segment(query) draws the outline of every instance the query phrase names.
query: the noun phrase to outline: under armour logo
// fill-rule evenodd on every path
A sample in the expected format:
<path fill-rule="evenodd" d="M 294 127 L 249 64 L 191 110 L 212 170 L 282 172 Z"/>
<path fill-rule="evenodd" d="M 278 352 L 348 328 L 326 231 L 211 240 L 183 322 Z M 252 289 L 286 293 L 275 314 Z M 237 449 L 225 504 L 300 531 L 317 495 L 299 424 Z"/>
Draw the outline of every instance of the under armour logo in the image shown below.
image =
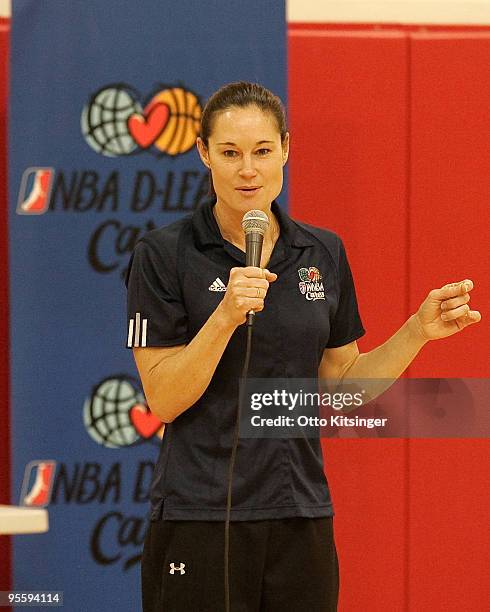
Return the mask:
<path fill-rule="evenodd" d="M 184 563 L 180 563 L 178 567 L 176 567 L 175 563 L 170 563 L 170 568 L 169 573 L 173 575 L 177 571 L 179 571 L 181 575 L 185 574 L 186 573 L 184 567 L 185 569 L 185 565 Z"/>

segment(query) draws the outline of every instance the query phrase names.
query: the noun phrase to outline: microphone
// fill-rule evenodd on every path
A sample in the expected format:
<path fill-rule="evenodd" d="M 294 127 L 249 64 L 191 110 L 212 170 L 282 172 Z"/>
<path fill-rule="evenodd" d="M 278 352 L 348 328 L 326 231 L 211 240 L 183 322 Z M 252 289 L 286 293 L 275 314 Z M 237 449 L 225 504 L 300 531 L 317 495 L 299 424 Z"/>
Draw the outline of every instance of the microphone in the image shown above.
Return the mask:
<path fill-rule="evenodd" d="M 269 224 L 269 219 L 266 213 L 260 210 L 251 210 L 246 213 L 242 220 L 242 227 L 245 233 L 246 251 L 246 266 L 260 267 L 260 263 L 263 243 L 263 238 Z M 252 310 L 247 313 L 247 326 L 252 326 L 254 319 L 254 311 Z"/>

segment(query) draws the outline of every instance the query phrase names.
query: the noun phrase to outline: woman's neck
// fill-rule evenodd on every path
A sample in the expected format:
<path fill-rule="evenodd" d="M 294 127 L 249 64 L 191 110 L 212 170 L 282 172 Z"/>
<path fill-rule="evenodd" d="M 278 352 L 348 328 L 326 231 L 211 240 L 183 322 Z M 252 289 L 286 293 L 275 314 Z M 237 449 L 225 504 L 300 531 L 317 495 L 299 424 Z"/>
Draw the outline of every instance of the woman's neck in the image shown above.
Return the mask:
<path fill-rule="evenodd" d="M 218 201 L 213 208 L 213 212 L 222 236 L 226 240 L 245 252 L 245 235 L 241 223 L 244 216 L 239 212 L 234 211 L 223 205 Z M 264 244 L 268 243 L 273 247 L 279 235 L 279 223 L 270 209 L 265 211 L 269 218 L 269 225 L 264 236 Z"/>

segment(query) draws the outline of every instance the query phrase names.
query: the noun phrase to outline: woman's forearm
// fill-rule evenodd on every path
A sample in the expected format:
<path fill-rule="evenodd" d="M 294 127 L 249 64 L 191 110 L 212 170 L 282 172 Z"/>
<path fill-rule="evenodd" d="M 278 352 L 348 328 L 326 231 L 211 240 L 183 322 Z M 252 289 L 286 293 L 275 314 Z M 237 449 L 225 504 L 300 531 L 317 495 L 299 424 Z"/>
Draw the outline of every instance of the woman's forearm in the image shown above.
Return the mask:
<path fill-rule="evenodd" d="M 396 333 L 380 346 L 366 353 L 361 353 L 347 371 L 344 378 L 376 378 L 397 379 L 410 364 L 418 353 L 428 340 L 424 338 L 417 322 L 415 314 L 408 319 Z"/>
<path fill-rule="evenodd" d="M 208 386 L 225 349 L 236 327 L 224 316 L 219 306 L 191 342 L 178 352 L 164 358 L 149 371 L 145 391 L 148 403 L 153 413 L 164 422 L 171 422 L 179 415 L 194 404 L 202 395 Z"/>
<path fill-rule="evenodd" d="M 343 380 L 362 380 L 362 384 L 366 391 L 365 402 L 375 398 L 386 390 L 407 368 L 428 340 L 424 336 L 414 314 L 404 323 L 400 329 L 383 344 L 368 352 L 360 354 L 345 373 Z"/>

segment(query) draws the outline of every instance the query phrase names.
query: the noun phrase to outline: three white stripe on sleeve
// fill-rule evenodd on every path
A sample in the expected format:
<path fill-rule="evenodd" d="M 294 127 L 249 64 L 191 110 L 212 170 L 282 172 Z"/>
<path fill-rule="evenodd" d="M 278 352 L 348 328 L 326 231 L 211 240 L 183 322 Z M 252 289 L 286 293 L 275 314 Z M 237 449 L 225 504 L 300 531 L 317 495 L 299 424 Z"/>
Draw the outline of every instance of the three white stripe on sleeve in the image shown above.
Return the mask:
<path fill-rule="evenodd" d="M 141 319 L 141 312 L 135 313 L 135 319 L 131 318 L 129 322 L 128 331 L 127 346 L 128 348 L 137 347 L 146 347 L 147 339 L 147 323 L 148 319 Z"/>

